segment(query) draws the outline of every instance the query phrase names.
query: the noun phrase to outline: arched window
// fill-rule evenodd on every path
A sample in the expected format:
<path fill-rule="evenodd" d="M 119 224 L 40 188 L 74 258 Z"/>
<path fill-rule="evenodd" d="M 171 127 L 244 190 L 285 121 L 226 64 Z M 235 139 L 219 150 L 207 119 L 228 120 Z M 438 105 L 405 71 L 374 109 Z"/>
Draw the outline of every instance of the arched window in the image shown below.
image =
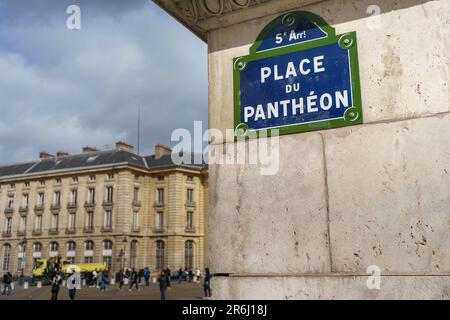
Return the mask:
<path fill-rule="evenodd" d="M 94 242 L 90 240 L 87 240 L 85 243 L 84 259 L 84 263 L 93 263 L 94 249 Z"/>
<path fill-rule="evenodd" d="M 193 268 L 194 252 L 194 242 L 191 240 L 189 240 L 185 242 L 185 267 L 189 269 L 192 268 Z"/>
<path fill-rule="evenodd" d="M 33 244 L 33 252 L 36 253 L 41 253 L 42 249 L 42 244 L 38 242 L 37 242 Z"/>
<path fill-rule="evenodd" d="M 75 263 L 76 249 L 76 243 L 73 241 L 69 241 L 67 244 L 67 252 L 66 256 L 69 263 Z"/>
<path fill-rule="evenodd" d="M 69 241 L 67 244 L 67 251 L 75 251 L 76 249 L 76 243 L 73 241 Z"/>
<path fill-rule="evenodd" d="M 136 240 L 132 240 L 130 244 L 130 267 L 132 268 L 136 268 L 137 262 L 137 253 L 138 243 Z"/>
<path fill-rule="evenodd" d="M 41 258 L 42 254 L 42 244 L 38 242 L 34 243 L 33 244 L 33 263 L 36 264 L 37 260 L 37 259 Z"/>
<path fill-rule="evenodd" d="M 165 245 L 164 241 L 159 240 L 157 241 L 156 242 L 156 268 L 161 270 L 162 269 L 164 268 L 165 252 Z"/>
<path fill-rule="evenodd" d="M 3 260 L 2 267 L 3 271 L 9 271 L 10 260 L 11 256 L 11 246 L 10 244 L 7 244 L 3 245 Z"/>
<path fill-rule="evenodd" d="M 107 264 L 108 268 L 108 270 L 111 270 L 112 262 L 112 254 L 113 242 L 110 240 L 107 240 L 103 241 L 103 262 L 105 262 Z"/>
<path fill-rule="evenodd" d="M 85 242 L 85 250 L 89 251 L 94 250 L 94 242 L 90 240 L 89 240 Z"/>
<path fill-rule="evenodd" d="M 59 244 L 56 242 L 51 242 L 50 247 L 50 251 L 53 252 L 57 252 L 59 249 Z"/>
<path fill-rule="evenodd" d="M 103 242 L 103 246 L 104 250 L 112 250 L 113 245 L 112 241 L 108 240 L 106 240 Z"/>

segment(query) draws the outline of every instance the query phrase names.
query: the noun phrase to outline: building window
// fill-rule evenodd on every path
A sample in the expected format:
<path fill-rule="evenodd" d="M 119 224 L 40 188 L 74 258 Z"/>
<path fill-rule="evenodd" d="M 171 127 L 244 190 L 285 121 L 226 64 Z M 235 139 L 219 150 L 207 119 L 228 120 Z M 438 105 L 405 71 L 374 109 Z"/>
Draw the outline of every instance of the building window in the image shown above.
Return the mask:
<path fill-rule="evenodd" d="M 156 241 L 156 268 L 160 270 L 164 269 L 165 265 L 164 261 L 165 259 L 165 245 L 164 241 L 163 241 L 160 240 Z"/>
<path fill-rule="evenodd" d="M 3 271 L 9 271 L 10 260 L 11 256 L 11 246 L 12 245 L 7 244 L 3 245 L 3 260 L 2 267 Z"/>
<path fill-rule="evenodd" d="M 187 214 L 187 228 L 189 229 L 193 229 L 194 224 L 193 221 L 193 217 L 194 213 L 192 211 L 188 211 Z"/>
<path fill-rule="evenodd" d="M 72 183 L 77 183 L 78 181 L 78 177 L 72 177 Z"/>
<path fill-rule="evenodd" d="M 40 193 L 38 194 L 37 205 L 39 206 L 43 206 L 44 204 L 44 193 Z"/>
<path fill-rule="evenodd" d="M 88 191 L 88 203 L 90 204 L 94 204 L 95 200 L 95 188 L 89 188 Z"/>
<path fill-rule="evenodd" d="M 136 240 L 132 240 L 130 246 L 130 268 L 136 268 L 137 264 L 137 255 L 138 243 Z"/>
<path fill-rule="evenodd" d="M 34 242 L 36 243 L 33 243 L 33 265 L 35 265 L 36 264 L 38 259 L 42 256 L 42 244 L 38 242 Z"/>
<path fill-rule="evenodd" d="M 112 256 L 103 256 L 103 262 L 107 265 L 107 269 L 110 270 L 111 270 L 112 262 Z"/>
<path fill-rule="evenodd" d="M 84 263 L 93 263 L 93 256 L 85 256 L 84 259 Z"/>
<path fill-rule="evenodd" d="M 74 213 L 70 213 L 68 219 L 68 229 L 69 231 L 73 231 L 75 230 L 76 222 L 76 214 Z"/>
<path fill-rule="evenodd" d="M 10 190 L 15 190 L 15 184 L 10 184 L 9 187 Z"/>
<path fill-rule="evenodd" d="M 26 230 L 27 218 L 25 217 L 20 217 L 19 224 L 19 231 L 21 232 L 25 232 Z"/>
<path fill-rule="evenodd" d="M 162 230 L 164 227 L 164 218 L 163 213 L 162 211 L 158 211 L 156 214 L 155 219 L 155 228 L 158 230 Z"/>
<path fill-rule="evenodd" d="M 71 190 L 70 200 L 70 204 L 72 205 L 76 205 L 77 203 L 77 189 L 72 189 L 74 190 Z"/>
<path fill-rule="evenodd" d="M 133 198 L 133 202 L 135 203 L 139 202 L 139 188 L 135 187 L 134 189 Z"/>
<path fill-rule="evenodd" d="M 164 203 L 164 189 L 160 188 L 158 188 L 157 191 L 157 203 L 162 204 Z"/>
<path fill-rule="evenodd" d="M 109 240 L 105 240 L 103 243 L 103 249 L 106 250 L 112 250 L 113 246 L 113 242 Z"/>
<path fill-rule="evenodd" d="M 30 182 L 25 182 L 24 185 L 25 189 L 26 188 L 30 187 Z"/>
<path fill-rule="evenodd" d="M 164 181 L 164 177 L 165 178 L 163 175 L 159 175 L 158 177 L 157 175 L 157 181 Z"/>
<path fill-rule="evenodd" d="M 66 258 L 68 263 L 71 264 L 75 264 L 75 256 L 71 256 Z"/>
<path fill-rule="evenodd" d="M 139 175 L 135 175 L 135 181 L 139 181 L 140 180 L 140 176 Z"/>
<path fill-rule="evenodd" d="M 189 269 L 193 268 L 194 250 L 194 242 L 191 240 L 189 240 L 185 242 L 185 267 Z"/>
<path fill-rule="evenodd" d="M 34 252 L 33 256 L 37 256 L 41 253 L 42 249 L 42 244 L 38 242 L 33 244 L 33 254 Z"/>
<path fill-rule="evenodd" d="M 8 195 L 8 209 L 14 209 L 14 196 L 12 195 Z"/>
<path fill-rule="evenodd" d="M 55 207 L 59 207 L 61 203 L 61 193 L 60 191 L 56 191 L 55 190 L 54 195 L 53 203 Z"/>
<path fill-rule="evenodd" d="M 114 187 L 110 186 L 106 188 L 106 202 L 109 203 L 113 203 L 113 188 Z"/>
<path fill-rule="evenodd" d="M 85 225 L 86 229 L 92 229 L 94 225 L 94 213 L 92 212 L 87 212 L 86 217 L 86 221 Z"/>
<path fill-rule="evenodd" d="M 96 180 L 96 176 L 94 175 L 90 175 L 89 177 L 89 181 L 95 181 Z"/>
<path fill-rule="evenodd" d="M 59 226 L 59 215 L 57 214 L 53 214 L 52 216 L 51 223 L 51 227 L 53 230 L 57 230 Z"/>
<path fill-rule="evenodd" d="M 109 180 L 114 179 L 114 174 L 112 173 L 108 173 L 107 175 L 107 179 L 111 179 Z"/>
<path fill-rule="evenodd" d="M 192 182 L 193 180 L 193 176 L 189 175 L 187 177 L 187 181 Z"/>
<path fill-rule="evenodd" d="M 76 249 L 76 243 L 73 241 L 69 241 L 67 244 L 67 251 L 75 251 Z"/>
<path fill-rule="evenodd" d="M 42 231 L 42 217 L 41 215 L 37 215 L 36 217 L 35 215 L 35 231 Z"/>
<path fill-rule="evenodd" d="M 61 185 L 62 181 L 61 178 L 57 178 L 56 180 L 56 184 L 59 185 Z"/>
<path fill-rule="evenodd" d="M 132 223 L 132 230 L 139 230 L 139 212 L 133 212 Z"/>
<path fill-rule="evenodd" d="M 193 202 L 193 189 L 187 189 L 187 201 L 189 202 Z"/>
<path fill-rule="evenodd" d="M 93 251 L 94 249 L 94 242 L 90 240 L 89 240 L 85 242 L 85 250 L 88 251 Z"/>
<path fill-rule="evenodd" d="M 51 242 L 50 247 L 50 251 L 53 252 L 57 252 L 59 249 L 59 244 L 56 242 Z"/>
<path fill-rule="evenodd" d="M 103 225 L 105 229 L 112 229 L 112 211 L 108 210 L 109 211 L 105 211 L 104 216 L 104 225 Z"/>
<path fill-rule="evenodd" d="M 5 218 L 4 227 L 4 232 L 8 234 L 12 233 L 11 232 L 12 226 L 12 219 L 11 217 L 7 217 Z"/>
<path fill-rule="evenodd" d="M 40 186 L 43 187 L 45 186 L 45 180 L 40 180 L 39 183 Z"/>
<path fill-rule="evenodd" d="M 23 194 L 22 203 L 22 207 L 28 209 L 29 207 L 29 195 L 27 194 Z"/>

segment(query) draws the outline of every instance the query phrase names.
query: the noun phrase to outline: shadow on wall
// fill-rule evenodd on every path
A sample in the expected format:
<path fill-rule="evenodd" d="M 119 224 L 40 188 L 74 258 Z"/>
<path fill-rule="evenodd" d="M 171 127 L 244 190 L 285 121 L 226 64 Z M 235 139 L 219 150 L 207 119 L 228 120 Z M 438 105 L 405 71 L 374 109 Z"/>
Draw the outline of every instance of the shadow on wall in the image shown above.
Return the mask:
<path fill-rule="evenodd" d="M 256 39 L 254 35 L 259 33 L 263 27 L 282 14 L 291 11 L 308 11 L 316 14 L 322 17 L 326 22 L 332 26 L 360 19 L 364 19 L 376 15 L 382 15 L 389 12 L 400 10 L 415 6 L 420 6 L 434 0 L 400 0 L 396 1 L 386 0 L 365 0 L 359 1 L 331 0 L 303 6 L 299 5 L 297 8 L 281 12 L 265 18 L 263 22 L 258 18 L 246 21 L 245 32 L 236 33 L 240 26 L 239 24 L 230 27 L 230 33 L 228 37 L 221 37 L 221 41 L 216 41 L 210 36 L 208 42 L 214 41 L 209 47 L 209 52 L 221 51 L 230 48 L 254 44 Z M 428 16 L 425 8 L 423 6 L 423 15 Z M 256 30 L 247 30 L 250 28 L 256 28 Z M 213 29 L 212 33 L 216 32 Z"/>

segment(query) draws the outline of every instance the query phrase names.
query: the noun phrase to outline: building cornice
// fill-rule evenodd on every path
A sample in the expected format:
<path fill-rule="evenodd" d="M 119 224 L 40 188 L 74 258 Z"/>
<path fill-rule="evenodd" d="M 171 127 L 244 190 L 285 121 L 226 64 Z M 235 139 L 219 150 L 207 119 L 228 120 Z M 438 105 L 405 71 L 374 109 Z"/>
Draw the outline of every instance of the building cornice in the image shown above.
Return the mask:
<path fill-rule="evenodd" d="M 190 30 L 205 42 L 207 41 L 207 33 L 212 30 L 240 23 L 262 17 L 267 16 L 268 12 L 275 14 L 290 10 L 297 9 L 310 4 L 322 1 L 324 0 L 154 0 L 155 3 Z M 277 5 L 272 5 L 276 2 Z"/>

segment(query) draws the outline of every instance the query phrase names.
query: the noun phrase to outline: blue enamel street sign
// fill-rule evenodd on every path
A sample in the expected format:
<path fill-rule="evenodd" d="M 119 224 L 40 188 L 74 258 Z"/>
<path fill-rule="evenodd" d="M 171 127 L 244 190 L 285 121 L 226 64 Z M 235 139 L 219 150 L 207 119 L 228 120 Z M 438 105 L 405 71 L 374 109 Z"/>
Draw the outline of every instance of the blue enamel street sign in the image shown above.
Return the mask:
<path fill-rule="evenodd" d="M 234 59 L 234 98 L 235 110 L 234 115 L 236 135 L 246 135 L 250 130 L 259 133 L 263 129 L 278 128 L 280 134 L 284 134 L 339 127 L 362 123 L 362 116 L 356 41 L 356 32 L 339 35 L 317 15 L 305 12 L 293 12 L 277 18 L 263 30 L 247 56 Z"/>

